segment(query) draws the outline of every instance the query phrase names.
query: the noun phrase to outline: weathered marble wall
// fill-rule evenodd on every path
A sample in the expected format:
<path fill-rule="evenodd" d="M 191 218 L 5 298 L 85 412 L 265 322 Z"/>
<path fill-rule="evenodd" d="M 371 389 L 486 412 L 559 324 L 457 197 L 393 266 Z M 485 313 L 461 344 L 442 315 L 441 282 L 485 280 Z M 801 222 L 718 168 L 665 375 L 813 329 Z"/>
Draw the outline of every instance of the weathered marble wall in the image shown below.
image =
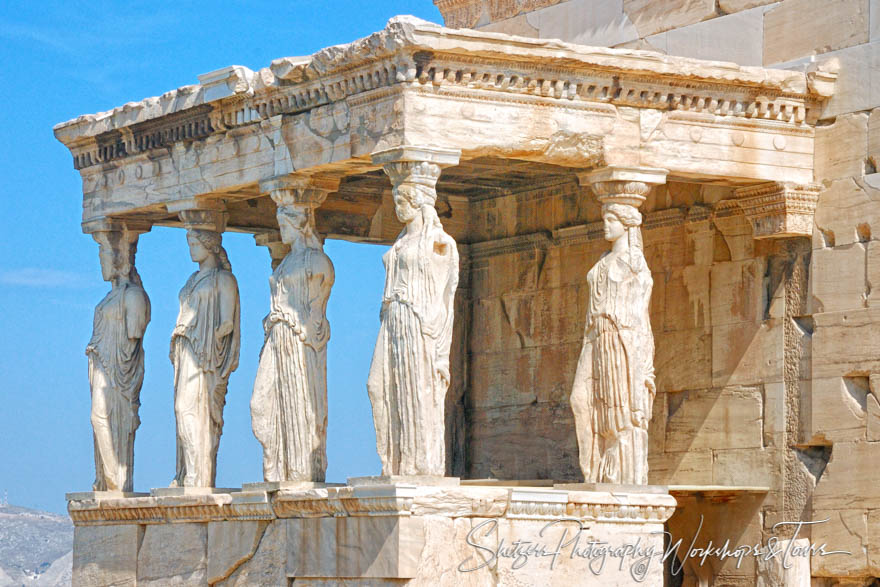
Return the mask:
<path fill-rule="evenodd" d="M 655 279 L 652 318 L 657 341 L 658 398 L 655 404 L 650 462 L 652 482 L 680 484 L 764 485 L 771 491 L 754 511 L 735 518 L 748 521 L 747 536 L 768 536 L 774 522 L 784 519 L 830 520 L 812 528 L 811 541 L 854 552 L 852 556 L 812 557 L 812 576 L 822 585 L 845 579 L 861 585 L 880 574 L 880 359 L 880 316 L 876 312 L 880 266 L 878 251 L 880 126 L 880 3 L 875 0 L 799 0 L 611 1 L 435 0 L 449 25 L 597 45 L 655 50 L 672 55 L 737 62 L 742 65 L 803 69 L 812 61 L 840 64 L 834 96 L 822 111 L 816 132 L 815 181 L 822 184 L 812 242 L 754 242 L 745 219 L 716 208 L 712 222 L 645 231 L 646 253 Z M 555 389 L 564 394 L 573 371 L 574 351 L 561 351 L 553 365 L 534 376 L 542 345 L 524 336 L 525 348 L 508 350 L 518 372 L 499 373 L 491 386 L 473 377 L 471 422 L 491 421 L 492 426 L 470 428 L 476 444 L 495 437 L 495 449 L 473 448 L 469 467 L 478 476 L 524 466 L 524 475 L 575 473 L 573 429 Z M 525 328 L 509 326 L 527 314 L 540 315 L 546 295 L 566 295 L 540 276 L 561 262 L 572 300 L 570 316 L 554 316 L 566 326 L 553 341 L 561 345 L 574 338 L 582 312 L 581 278 L 602 247 L 581 244 L 499 257 L 489 262 L 508 267 L 513 290 L 487 290 L 488 301 L 474 301 L 475 322 L 481 305 L 505 303 L 514 312 L 500 312 L 506 334 Z M 712 205 L 725 195 L 723 188 L 670 185 L 665 197 Z M 539 435 L 524 426 L 532 452 L 521 451 L 505 429 L 539 422 Z M 511 381 L 535 381 L 534 394 L 517 391 Z M 490 356 L 473 340 L 474 366 Z M 720 576 L 752 576 L 747 573 L 723 567 Z M 494 453 L 506 464 L 491 462 Z"/>

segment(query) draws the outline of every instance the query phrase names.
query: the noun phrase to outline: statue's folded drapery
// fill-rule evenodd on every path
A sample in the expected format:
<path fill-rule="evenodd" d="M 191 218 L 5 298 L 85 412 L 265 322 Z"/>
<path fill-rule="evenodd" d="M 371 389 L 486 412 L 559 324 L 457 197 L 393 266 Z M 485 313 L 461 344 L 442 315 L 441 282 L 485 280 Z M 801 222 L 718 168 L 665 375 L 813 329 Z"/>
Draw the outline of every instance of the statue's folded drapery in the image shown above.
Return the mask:
<path fill-rule="evenodd" d="M 331 261 L 321 250 L 305 247 L 287 255 L 270 278 L 271 311 L 264 321 L 265 341 L 261 353 L 251 404 L 253 431 L 264 449 L 263 468 L 265 481 L 309 480 L 323 482 L 326 469 L 327 390 L 326 383 L 326 346 L 330 336 L 330 328 L 324 312 L 334 276 Z"/>
<path fill-rule="evenodd" d="M 94 491 L 132 491 L 133 456 L 135 432 L 140 422 L 138 417 L 139 397 L 144 375 L 144 352 L 141 338 L 129 338 L 132 332 L 142 333 L 150 318 L 149 301 L 142 287 L 131 283 L 126 283 L 110 291 L 95 309 L 93 333 L 86 350 L 89 361 L 89 375 L 92 397 L 91 421 L 94 429 L 96 475 Z M 129 316 L 125 302 L 134 296 L 141 296 L 141 303 L 146 310 L 143 315 Z M 129 325 L 130 320 L 139 321 L 137 325 Z"/>
<path fill-rule="evenodd" d="M 174 483 L 179 486 L 213 486 L 215 481 L 216 456 L 223 424 L 222 416 L 229 376 L 237 368 L 239 352 L 239 307 L 237 301 L 237 284 L 231 272 L 223 269 L 215 268 L 194 273 L 179 294 L 180 311 L 171 342 L 171 358 L 175 372 L 175 411 L 177 418 L 177 472 Z M 225 292 L 234 291 L 236 296 L 232 331 L 223 336 L 216 336 L 216 331 L 221 322 L 221 296 Z"/>
<path fill-rule="evenodd" d="M 418 234 L 409 236 L 403 233 L 383 258 L 386 274 L 380 328 L 368 380 L 368 390 L 373 408 L 378 450 L 385 475 L 445 474 L 444 406 L 449 380 L 449 355 L 452 333 L 454 295 L 457 287 L 459 258 L 455 242 L 439 225 L 428 222 Z"/>

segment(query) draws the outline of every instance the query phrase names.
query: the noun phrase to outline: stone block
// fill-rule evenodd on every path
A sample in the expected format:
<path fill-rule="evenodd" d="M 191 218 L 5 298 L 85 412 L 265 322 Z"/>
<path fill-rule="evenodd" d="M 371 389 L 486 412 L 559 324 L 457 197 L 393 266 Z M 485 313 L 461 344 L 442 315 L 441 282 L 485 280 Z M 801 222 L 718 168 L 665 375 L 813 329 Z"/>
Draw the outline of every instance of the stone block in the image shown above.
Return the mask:
<path fill-rule="evenodd" d="M 421 517 L 368 516 L 364 517 L 308 518 L 287 520 L 287 573 L 288 577 L 329 578 L 341 577 L 385 579 L 407 579 L 416 577 L 420 553 L 424 547 L 426 519 Z"/>
<path fill-rule="evenodd" d="M 763 400 L 760 389 L 745 387 L 719 390 L 694 391 L 669 394 L 669 402 L 665 438 L 665 450 L 671 452 L 710 449 L 758 448 L 762 447 L 761 425 L 763 417 Z"/>
<path fill-rule="evenodd" d="M 771 4 L 775 4 L 777 0 L 718 0 L 719 9 L 725 13 L 730 14 L 749 9 L 761 6 L 765 6 Z"/>
<path fill-rule="evenodd" d="M 867 527 L 868 531 L 867 538 L 867 557 L 871 575 L 876 576 L 880 575 L 880 509 L 874 509 L 867 512 Z"/>
<path fill-rule="evenodd" d="M 571 285 L 565 287 L 540 290 L 528 300 L 531 316 L 529 339 L 536 345 L 560 344 L 582 342 L 584 323 L 587 310 L 587 285 L 580 286 Z M 519 314 L 524 311 L 518 310 Z"/>
<path fill-rule="evenodd" d="M 287 538 L 287 528 L 283 522 L 274 521 L 267 526 L 259 542 L 259 546 L 251 557 L 243 563 L 226 579 L 217 583 L 218 587 L 246 587 L 252 585 L 283 585 L 287 583 L 287 579 L 285 571 Z"/>
<path fill-rule="evenodd" d="M 207 524 L 201 523 L 152 524 L 147 526 L 138 556 L 137 573 L 137 586 L 151 586 L 207 584 Z"/>
<path fill-rule="evenodd" d="M 759 448 L 720 450 L 714 451 L 713 472 L 713 485 L 732 486 L 780 487 L 781 483 L 778 461 L 782 459 L 778 451 L 770 449 Z"/>
<path fill-rule="evenodd" d="M 863 385 L 858 379 L 835 377 L 833 378 L 813 378 L 811 385 L 811 406 L 807 438 L 835 443 L 864 440 L 866 436 L 867 402 L 868 391 L 866 377 Z"/>
<path fill-rule="evenodd" d="M 868 442 L 847 442 L 835 444 L 832 449 L 831 457 L 813 493 L 813 506 L 815 510 L 840 510 L 858 508 L 874 509 L 880 507 L 880 470 L 871 464 L 880 463 L 880 444 Z"/>
<path fill-rule="evenodd" d="M 763 427 L 763 442 L 765 446 L 771 446 L 778 447 L 783 446 L 783 439 L 785 432 L 785 386 L 783 382 L 769 382 L 764 384 Z"/>
<path fill-rule="evenodd" d="M 844 553 L 811 557 L 811 571 L 814 576 L 843 577 L 868 575 L 866 546 L 868 540 L 867 513 L 864 509 L 827 510 L 814 507 L 812 517 L 813 521 L 829 520 L 826 522 L 814 524 L 811 528 L 811 543 L 815 545 L 826 544 L 825 552 L 836 551 L 847 551 Z"/>
<path fill-rule="evenodd" d="M 787 0 L 764 14 L 764 64 L 780 63 L 806 56 L 850 47 L 868 42 L 869 38 L 869 25 L 868 0 L 830 0 L 819 3 L 809 0 Z"/>
<path fill-rule="evenodd" d="M 531 404 L 537 400 L 535 385 L 535 374 L 538 367 L 538 349 L 530 348 L 515 351 L 471 354 L 471 385 L 469 393 L 469 403 L 476 408 L 485 409 L 502 406 Z"/>
<path fill-rule="evenodd" d="M 822 111 L 821 118 L 830 119 L 842 114 L 868 110 L 880 106 L 880 39 L 871 42 L 824 54 L 815 59 L 820 62 L 837 58 L 839 65 L 839 72 L 833 95 Z"/>
<path fill-rule="evenodd" d="M 623 6 L 624 12 L 637 29 L 639 37 L 645 37 L 668 30 L 690 25 L 716 16 L 714 0 L 623 0 Z"/>
<path fill-rule="evenodd" d="M 867 157 L 873 166 L 875 171 L 880 169 L 880 108 L 876 108 L 870 111 L 867 127 Z M 878 5 L 878 11 L 880 11 L 880 5 Z M 879 4 L 880 0 L 877 0 Z"/>
<path fill-rule="evenodd" d="M 741 65 L 761 66 L 763 62 L 763 14 L 769 7 L 760 6 L 751 9 L 715 18 L 648 37 L 645 41 L 665 54 L 719 61 L 731 61 Z"/>
<path fill-rule="evenodd" d="M 528 23 L 537 30 L 540 38 L 555 38 L 574 43 L 591 46 L 607 47 L 633 41 L 639 38 L 639 32 L 624 12 L 624 0 L 570 0 L 525 15 Z"/>
<path fill-rule="evenodd" d="M 867 295 L 870 291 L 869 285 L 866 281 L 867 254 L 865 245 L 860 242 L 847 245 L 813 251 L 811 261 L 810 308 L 813 313 L 842 311 L 859 309 L 866 306 Z"/>
<path fill-rule="evenodd" d="M 711 315 L 711 324 L 715 326 L 735 324 L 744 322 L 757 323 L 763 319 L 763 307 L 762 300 L 763 292 L 764 260 L 758 258 L 741 261 L 733 261 L 714 264 L 711 269 L 711 289 L 710 293 Z"/>
<path fill-rule="evenodd" d="M 578 463 L 578 452 L 573 415 L 568 400 L 560 403 L 536 402 L 525 405 L 511 405 L 469 410 L 467 433 L 467 478 L 576 480 L 582 478 Z"/>
<path fill-rule="evenodd" d="M 135 524 L 110 526 L 78 526 L 74 527 L 73 584 L 92 587 L 137 585 L 138 551 L 143 535 L 143 529 Z"/>
<path fill-rule="evenodd" d="M 712 327 L 712 385 L 718 387 L 729 385 L 748 385 L 759 384 L 764 381 L 777 381 L 782 378 L 783 366 L 783 322 L 778 320 L 769 320 L 761 324 L 743 322 Z"/>
<path fill-rule="evenodd" d="M 687 330 L 660 332 L 655 332 L 655 356 L 654 360 L 657 390 L 673 392 L 705 388 L 712 386 L 712 339 L 711 332 L 701 328 Z"/>
<path fill-rule="evenodd" d="M 880 311 L 876 308 L 867 308 L 859 310 L 814 314 L 814 331 L 812 339 L 812 374 L 814 378 L 831 377 L 838 377 L 843 373 L 880 373 L 880 330 L 877 326 L 880 321 Z"/>
<path fill-rule="evenodd" d="M 476 28 L 482 32 L 494 32 L 518 36 L 534 38 L 540 37 L 539 30 L 529 22 L 527 14 L 520 14 L 520 15 L 502 20 L 497 22 L 485 24 Z"/>
<path fill-rule="evenodd" d="M 814 218 L 815 228 L 813 243 L 814 249 L 826 246 L 841 246 L 871 239 L 874 233 L 880 234 L 880 191 L 859 183 L 850 178 L 833 181 L 830 186 L 820 193 Z"/>
<path fill-rule="evenodd" d="M 848 177 L 859 177 L 864 176 L 868 145 L 868 115 L 864 113 L 854 113 L 838 116 L 834 124 L 817 127 L 815 135 L 815 178 L 817 182 L 826 181 Z"/>
<path fill-rule="evenodd" d="M 871 382 L 871 392 L 866 395 L 867 440 L 873 442 L 880 441 L 880 400 L 878 400 L 878 391 L 876 382 Z"/>
<path fill-rule="evenodd" d="M 251 558 L 256 551 L 266 527 L 266 523 L 258 521 L 222 521 L 209 523 L 207 533 L 207 578 L 209 583 L 213 584 L 228 577 L 243 563 Z"/>
<path fill-rule="evenodd" d="M 686 452 L 665 452 L 661 454 L 649 454 L 649 483 L 660 485 L 712 485 L 712 466 L 713 458 L 711 450 L 690 450 Z"/>

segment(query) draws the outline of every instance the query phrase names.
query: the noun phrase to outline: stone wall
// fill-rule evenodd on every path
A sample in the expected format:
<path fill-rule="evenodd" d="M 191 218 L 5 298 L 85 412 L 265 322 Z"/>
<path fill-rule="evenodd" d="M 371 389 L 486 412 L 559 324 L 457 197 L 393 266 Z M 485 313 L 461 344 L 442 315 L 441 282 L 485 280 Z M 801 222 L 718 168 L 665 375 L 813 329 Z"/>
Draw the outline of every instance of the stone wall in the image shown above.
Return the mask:
<path fill-rule="evenodd" d="M 675 55 L 777 68 L 804 69 L 815 60 L 840 69 L 835 95 L 820 115 L 815 148 L 815 180 L 821 187 L 812 242 L 807 239 L 755 240 L 747 219 L 737 212 L 730 188 L 677 183 L 656 189 L 648 208 L 644 247 L 654 276 L 652 319 L 656 339 L 658 391 L 651 431 L 651 483 L 769 487 L 767 497 L 752 511 L 735 516 L 743 536 L 769 537 L 776 522 L 795 519 L 830 520 L 812 527 L 811 542 L 854 553 L 850 556 L 812 557 L 812 576 L 829 584 L 845 576 L 859 584 L 880 575 L 880 378 L 880 242 L 880 173 L 880 3 L 876 0 L 695 0 L 577 0 L 530 2 L 523 0 L 434 0 L 451 26 L 604 46 L 643 49 Z M 567 405 L 584 320 L 584 275 L 605 247 L 600 235 L 530 242 L 521 235 L 543 231 L 562 236 L 566 226 L 598 222 L 598 207 L 574 184 L 476 203 L 488 239 L 520 238 L 472 263 L 473 331 L 470 343 L 473 371 L 469 389 L 468 472 L 475 476 L 570 477 L 578 475 L 572 417 Z M 756 571 L 726 565 L 715 574 L 747 583 Z M 535 215 L 536 206 L 555 213 Z"/>

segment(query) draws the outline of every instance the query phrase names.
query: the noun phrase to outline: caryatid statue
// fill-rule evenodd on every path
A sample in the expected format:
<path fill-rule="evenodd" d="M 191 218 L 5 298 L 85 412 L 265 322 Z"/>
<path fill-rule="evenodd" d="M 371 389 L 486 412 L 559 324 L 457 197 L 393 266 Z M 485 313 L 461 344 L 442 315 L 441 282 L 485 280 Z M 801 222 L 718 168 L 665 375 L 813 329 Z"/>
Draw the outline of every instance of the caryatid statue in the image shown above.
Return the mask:
<path fill-rule="evenodd" d="M 133 230 L 123 225 L 113 226 L 111 221 L 91 233 L 98 243 L 101 268 L 103 279 L 111 283 L 111 289 L 95 309 L 93 333 L 85 351 L 88 357 L 92 404 L 91 409 L 91 422 L 93 427 L 96 476 L 93 487 L 94 491 L 133 491 L 134 439 L 140 422 L 138 412 L 140 404 L 139 397 L 144 376 L 144 353 L 142 340 L 150 318 L 150 303 L 135 267 L 135 256 L 139 234 L 150 229 Z"/>
<path fill-rule="evenodd" d="M 646 199 L 652 183 L 661 183 L 665 177 L 665 170 L 640 170 L 613 168 L 598 171 L 581 178 L 589 181 L 601 202 L 605 239 L 613 245 L 587 273 L 589 297 L 583 345 L 577 367 L 571 398 L 580 453 L 580 466 L 587 482 L 626 484 L 648 484 L 648 425 L 656 392 L 654 370 L 654 344 L 649 315 L 649 305 L 653 281 L 643 253 L 641 230 L 642 216 L 637 207 Z"/>
<path fill-rule="evenodd" d="M 314 212 L 330 192 L 338 189 L 338 181 L 288 177 L 262 184 L 276 202 L 281 241 L 290 248 L 270 277 L 271 306 L 263 323 L 265 335 L 250 406 L 254 434 L 263 447 L 263 474 L 266 482 L 300 481 L 324 482 L 326 469 L 327 393 L 326 360 L 330 328 L 325 312 L 335 277 L 333 264 L 323 250 L 323 241 L 316 231 Z"/>
<path fill-rule="evenodd" d="M 170 356 L 175 372 L 174 400 L 177 434 L 177 472 L 171 487 L 213 487 L 215 483 L 217 454 L 223 423 L 223 411 L 229 376 L 238 365 L 240 337 L 239 316 L 240 312 L 238 288 L 226 252 L 222 246 L 223 213 L 212 210 L 186 210 L 179 213 L 187 228 L 187 239 L 192 259 L 200 268 L 191 275 L 179 294 L 180 310 L 171 340 Z"/>
<path fill-rule="evenodd" d="M 459 257 L 455 240 L 445 232 L 434 207 L 437 196 L 435 186 L 443 166 L 458 164 L 458 152 L 433 149 L 417 149 L 405 147 L 373 154 L 373 162 L 382 163 L 392 183 L 395 213 L 405 227 L 383 259 L 386 275 L 380 316 L 381 324 L 370 370 L 367 386 L 372 408 L 383 475 L 417 475 L 444 476 L 445 470 L 444 402 L 450 379 L 450 351 L 453 323 L 453 302 L 459 278 Z"/>

